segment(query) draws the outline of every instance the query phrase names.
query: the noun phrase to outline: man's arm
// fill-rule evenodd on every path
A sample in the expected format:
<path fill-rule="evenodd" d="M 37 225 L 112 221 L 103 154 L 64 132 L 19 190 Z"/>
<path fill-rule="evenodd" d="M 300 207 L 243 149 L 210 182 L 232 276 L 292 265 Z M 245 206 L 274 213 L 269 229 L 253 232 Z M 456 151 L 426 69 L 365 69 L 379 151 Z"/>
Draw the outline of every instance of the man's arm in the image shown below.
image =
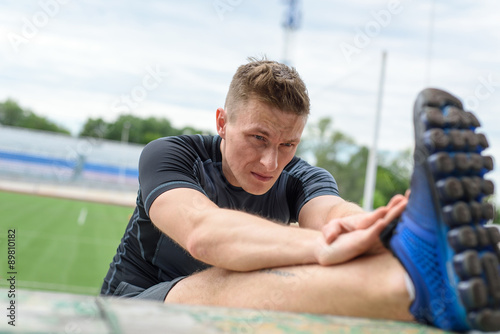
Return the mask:
<path fill-rule="evenodd" d="M 299 225 L 302 227 L 318 230 L 322 229 L 324 225 L 336 218 L 340 218 L 366 212 L 356 204 L 346 201 L 338 196 L 326 195 L 314 198 L 304 205 L 301 210 L 299 216 Z"/>
<path fill-rule="evenodd" d="M 266 268 L 315 263 L 330 265 L 347 261 L 368 251 L 378 240 L 378 236 L 383 228 L 388 222 L 383 219 L 387 211 L 386 207 L 369 214 L 365 213 L 345 217 L 347 224 L 360 229 L 349 233 L 340 234 L 334 243 L 328 244 L 324 232 L 309 228 L 291 228 L 285 225 L 278 224 L 257 216 L 238 211 L 219 208 L 205 196 L 196 190 L 184 188 L 178 188 L 163 193 L 152 204 L 149 215 L 155 225 L 185 249 L 195 258 L 213 266 L 236 271 L 250 271 Z M 317 211 L 318 216 L 327 219 L 335 212 L 348 212 L 340 211 L 325 210 L 326 206 L 323 201 L 307 206 L 312 200 L 302 210 L 299 219 L 306 213 L 314 215 L 315 209 L 323 208 L 323 212 Z M 313 222 L 308 216 L 306 220 Z M 330 226 L 334 220 L 324 227 Z M 344 205 L 342 201 L 336 204 Z"/>
<path fill-rule="evenodd" d="M 344 262 L 362 254 L 379 252 L 384 249 L 378 237 L 383 229 L 393 220 L 403 213 L 407 203 L 407 197 L 400 195 L 396 195 L 390 201 L 387 206 L 381 207 L 372 212 L 365 212 L 356 204 L 347 202 L 338 197 L 332 196 L 321 196 L 313 199 L 304 205 L 299 215 L 299 225 L 303 227 L 322 230 L 323 237 L 319 242 L 315 255 L 321 265 Z"/>
<path fill-rule="evenodd" d="M 178 188 L 166 192 L 159 196 L 152 204 L 149 215 L 155 225 L 190 253 L 195 258 L 211 265 L 227 269 L 239 271 L 248 271 L 266 268 L 313 263 L 318 263 L 315 254 L 319 239 L 322 239 L 321 232 L 316 230 L 292 228 L 244 212 L 219 208 L 199 191 L 185 188 Z"/>

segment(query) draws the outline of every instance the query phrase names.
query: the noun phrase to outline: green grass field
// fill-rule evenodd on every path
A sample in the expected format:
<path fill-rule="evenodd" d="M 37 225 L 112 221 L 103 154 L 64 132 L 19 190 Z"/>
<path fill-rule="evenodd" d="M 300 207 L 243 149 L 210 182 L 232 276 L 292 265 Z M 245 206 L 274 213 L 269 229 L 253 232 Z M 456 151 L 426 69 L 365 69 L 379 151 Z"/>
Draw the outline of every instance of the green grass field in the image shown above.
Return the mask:
<path fill-rule="evenodd" d="M 7 229 L 15 229 L 17 288 L 57 291 L 84 294 L 97 294 L 122 236 L 133 208 L 71 200 L 4 192 L 0 192 L 0 210 L 1 214 L 0 243 L 1 247 L 0 256 L 0 277 L 6 278 L 7 272 Z M 0 287 L 7 287 L 6 279 L 0 279 Z"/>

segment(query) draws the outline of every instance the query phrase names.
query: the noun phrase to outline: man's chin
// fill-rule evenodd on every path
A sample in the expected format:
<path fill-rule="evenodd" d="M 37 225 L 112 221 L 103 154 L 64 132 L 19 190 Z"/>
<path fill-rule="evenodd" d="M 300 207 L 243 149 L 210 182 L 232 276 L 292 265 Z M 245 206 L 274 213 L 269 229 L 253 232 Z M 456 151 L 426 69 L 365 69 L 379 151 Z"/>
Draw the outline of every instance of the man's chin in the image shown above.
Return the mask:
<path fill-rule="evenodd" d="M 266 187 L 250 186 L 248 187 L 243 187 L 244 190 L 250 194 L 258 196 L 263 195 L 269 191 L 271 187 Z"/>

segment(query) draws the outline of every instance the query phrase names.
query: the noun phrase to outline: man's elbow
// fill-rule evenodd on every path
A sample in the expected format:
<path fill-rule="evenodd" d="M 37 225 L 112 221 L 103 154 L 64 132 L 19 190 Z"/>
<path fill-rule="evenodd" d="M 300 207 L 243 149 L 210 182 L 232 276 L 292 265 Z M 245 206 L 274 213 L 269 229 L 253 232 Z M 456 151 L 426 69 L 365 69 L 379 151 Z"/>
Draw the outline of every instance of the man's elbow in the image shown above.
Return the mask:
<path fill-rule="evenodd" d="M 189 236 L 186 242 L 186 249 L 189 254 L 194 258 L 200 261 L 210 264 L 208 262 L 209 246 L 207 240 L 208 239 L 202 235 L 204 234 L 197 231 L 193 231 Z"/>

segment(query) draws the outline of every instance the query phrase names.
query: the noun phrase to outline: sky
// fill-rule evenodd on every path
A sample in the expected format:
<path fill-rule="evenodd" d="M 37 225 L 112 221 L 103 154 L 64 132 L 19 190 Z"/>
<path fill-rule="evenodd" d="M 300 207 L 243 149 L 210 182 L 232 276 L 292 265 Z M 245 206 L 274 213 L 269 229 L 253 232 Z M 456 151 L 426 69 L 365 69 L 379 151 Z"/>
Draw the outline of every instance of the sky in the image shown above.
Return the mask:
<path fill-rule="evenodd" d="M 215 110 L 224 104 L 225 95 L 232 76 L 239 65 L 246 63 L 248 57 L 261 57 L 281 61 L 285 59 L 285 34 L 282 26 L 287 6 L 285 0 L 194 0 L 182 1 L 160 0 L 139 1 L 5 0 L 0 3 L 0 101 L 11 99 L 77 134 L 87 119 L 100 117 L 111 122 L 124 113 L 145 117 L 166 117 L 177 127 L 188 125 L 215 132 Z M 293 32 L 288 44 L 288 59 L 307 84 L 311 100 L 310 125 L 323 117 L 332 117 L 334 128 L 351 136 L 358 144 L 373 145 L 375 117 L 382 70 L 382 53 L 386 52 L 378 149 L 386 151 L 398 151 L 413 147 L 412 105 L 419 91 L 430 86 L 444 89 L 461 98 L 467 108 L 477 114 L 492 146 L 486 153 L 500 158 L 500 29 L 500 3 L 493 1 L 386 1 L 372 0 L 336 1 L 304 0 L 300 3 L 301 17 L 299 28 Z M 489 176 L 500 185 L 500 173 L 496 171 Z"/>

